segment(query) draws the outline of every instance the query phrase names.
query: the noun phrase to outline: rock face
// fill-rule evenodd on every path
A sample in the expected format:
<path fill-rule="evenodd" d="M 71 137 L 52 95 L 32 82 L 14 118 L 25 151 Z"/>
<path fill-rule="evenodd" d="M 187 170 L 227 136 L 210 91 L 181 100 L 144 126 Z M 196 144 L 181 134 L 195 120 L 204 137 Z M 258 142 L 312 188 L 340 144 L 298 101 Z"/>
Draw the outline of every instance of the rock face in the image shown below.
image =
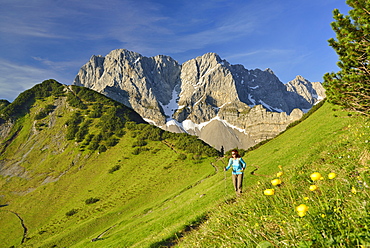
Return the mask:
<path fill-rule="evenodd" d="M 87 87 L 102 93 L 132 108 L 142 116 L 145 120 L 166 130 L 177 132 L 186 132 L 199 136 L 202 140 L 219 149 L 223 146 L 227 150 L 237 147 L 245 149 L 263 140 L 274 137 L 282 131 L 292 122 L 301 118 L 303 112 L 311 108 L 316 102 L 325 97 L 324 90 L 320 83 L 311 83 L 300 76 L 285 85 L 278 79 L 270 69 L 262 71 L 258 69 L 252 70 L 245 69 L 242 65 L 231 65 L 214 53 L 209 53 L 186 62 L 181 65 L 170 57 L 161 55 L 149 58 L 124 49 L 111 51 L 106 57 L 98 56 L 93 56 L 80 70 L 74 81 L 75 85 Z"/>
<path fill-rule="evenodd" d="M 287 83 L 286 86 L 288 91 L 293 92 L 301 96 L 308 102 L 312 105 L 325 98 L 326 96 L 325 91 L 320 82 L 314 82 L 312 83 L 305 79 L 301 76 L 297 76 L 295 79 Z"/>
<path fill-rule="evenodd" d="M 144 57 L 137 53 L 125 50 L 114 50 L 105 57 L 99 56 L 92 56 L 89 62 L 82 67 L 75 79 L 74 84 L 87 87 L 104 94 L 115 100 L 120 102 L 132 108 L 143 117 L 149 119 L 157 125 L 164 125 L 166 119 L 160 104 L 166 105 L 172 98 L 172 93 L 176 85 L 179 85 L 179 79 L 181 67 L 176 61 L 167 56 L 158 56 L 150 58 Z"/>

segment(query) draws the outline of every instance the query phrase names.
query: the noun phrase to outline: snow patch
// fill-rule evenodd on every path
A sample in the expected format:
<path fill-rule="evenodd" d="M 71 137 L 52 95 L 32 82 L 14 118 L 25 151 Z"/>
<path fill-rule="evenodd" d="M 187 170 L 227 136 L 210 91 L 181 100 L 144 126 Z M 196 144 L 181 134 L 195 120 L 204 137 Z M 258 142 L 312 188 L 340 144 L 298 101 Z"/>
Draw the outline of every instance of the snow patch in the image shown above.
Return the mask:
<path fill-rule="evenodd" d="M 281 109 L 272 107 L 266 103 L 261 100 L 258 101 L 267 109 L 273 112 L 285 112 Z"/>
<path fill-rule="evenodd" d="M 215 120 L 220 121 L 224 126 L 229 127 L 245 134 L 247 134 L 248 133 L 244 130 L 246 129 L 239 128 L 231 124 L 224 120 L 220 119 L 221 118 L 217 116 L 213 118 L 206 122 L 205 122 L 198 124 L 195 123 L 190 120 L 186 120 L 181 123 L 183 130 L 186 130 L 184 131 L 188 132 L 191 130 L 195 131 L 196 129 L 200 130 L 206 126 L 211 122 Z"/>
<path fill-rule="evenodd" d="M 232 103 L 230 102 L 226 102 L 228 103 L 224 103 L 222 106 L 218 107 L 216 107 L 214 108 L 218 110 L 224 107 L 226 105 Z"/>
<path fill-rule="evenodd" d="M 199 130 L 199 126 L 200 125 L 196 124 L 190 120 L 186 120 L 182 122 L 182 126 L 184 130 L 188 132 L 188 130 L 193 130 L 195 131 L 197 127 Z"/>
<path fill-rule="evenodd" d="M 149 119 L 145 118 L 142 119 L 144 120 L 150 124 L 155 125 L 157 124 L 153 121 Z"/>
<path fill-rule="evenodd" d="M 179 107 L 177 101 L 177 100 L 179 97 L 179 96 L 175 89 L 177 87 L 175 87 L 172 92 L 172 97 L 170 101 L 167 105 L 163 105 L 160 101 L 158 101 L 162 108 L 165 114 L 165 116 L 167 116 L 169 117 L 168 120 L 171 120 L 174 113 Z"/>
<path fill-rule="evenodd" d="M 252 103 L 253 104 L 248 106 L 252 107 L 256 105 L 256 101 L 253 99 L 251 94 L 248 94 L 248 100 L 252 102 Z"/>

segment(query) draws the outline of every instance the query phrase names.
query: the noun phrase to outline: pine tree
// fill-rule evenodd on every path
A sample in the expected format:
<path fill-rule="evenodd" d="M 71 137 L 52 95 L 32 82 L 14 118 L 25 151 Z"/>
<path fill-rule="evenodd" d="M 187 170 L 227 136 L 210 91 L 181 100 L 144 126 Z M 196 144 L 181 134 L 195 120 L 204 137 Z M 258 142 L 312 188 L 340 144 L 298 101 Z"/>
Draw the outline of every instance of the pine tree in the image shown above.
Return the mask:
<path fill-rule="evenodd" d="M 369 63 L 370 55 L 370 0 L 347 0 L 346 4 L 353 8 L 349 12 L 348 17 L 341 14 L 337 8 L 333 12 L 333 16 L 335 20 L 331 25 L 336 34 L 336 39 L 332 38 L 328 40 L 329 44 L 336 52 L 339 56 L 339 60 L 337 64 L 341 70 L 336 73 L 326 73 L 324 76 L 324 88 L 325 86 L 328 101 L 350 110 L 360 112 L 366 115 L 370 115 L 370 67 Z"/>

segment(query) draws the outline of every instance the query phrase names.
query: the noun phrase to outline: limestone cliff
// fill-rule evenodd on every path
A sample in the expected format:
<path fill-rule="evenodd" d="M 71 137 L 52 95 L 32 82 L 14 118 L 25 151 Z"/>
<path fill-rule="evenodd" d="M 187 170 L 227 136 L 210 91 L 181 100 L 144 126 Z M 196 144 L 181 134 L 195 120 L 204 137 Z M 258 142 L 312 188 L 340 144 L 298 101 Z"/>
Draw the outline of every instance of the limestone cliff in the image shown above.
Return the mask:
<path fill-rule="evenodd" d="M 87 87 L 102 93 L 132 108 L 142 116 L 145 120 L 166 130 L 177 132 L 187 132 L 198 136 L 206 142 L 220 149 L 222 145 L 227 150 L 235 147 L 247 148 L 261 141 L 275 136 L 285 129 L 287 125 L 301 117 L 305 111 L 311 108 L 316 102 L 325 97 L 323 88 L 320 83 L 311 83 L 302 77 L 298 77 L 285 86 L 270 69 L 262 70 L 249 70 L 240 65 L 232 65 L 214 53 L 208 53 L 186 62 L 181 65 L 170 57 L 161 55 L 149 58 L 124 49 L 114 50 L 104 57 L 100 56 L 93 56 L 80 70 L 75 79 L 74 84 Z"/>
<path fill-rule="evenodd" d="M 320 82 L 310 82 L 306 79 L 305 79 L 301 76 L 297 76 L 295 79 L 287 83 L 286 86 L 288 91 L 293 92 L 297 94 L 302 96 L 305 99 L 312 105 L 325 98 L 326 96 L 325 91 Z"/>

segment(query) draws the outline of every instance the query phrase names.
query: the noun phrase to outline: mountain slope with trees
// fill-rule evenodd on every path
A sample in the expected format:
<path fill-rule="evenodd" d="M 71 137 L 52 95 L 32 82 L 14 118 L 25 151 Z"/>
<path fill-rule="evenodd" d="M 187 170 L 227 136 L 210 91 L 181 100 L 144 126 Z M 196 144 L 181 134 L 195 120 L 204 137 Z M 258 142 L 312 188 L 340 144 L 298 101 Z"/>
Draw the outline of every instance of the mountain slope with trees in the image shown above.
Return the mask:
<path fill-rule="evenodd" d="M 202 210 L 207 209 L 214 201 L 208 197 L 201 197 L 210 188 L 215 187 L 220 179 L 214 177 L 215 168 L 212 164 L 218 156 L 218 152 L 194 136 L 173 134 L 146 123 L 132 110 L 96 92 L 82 87 L 62 85 L 53 80 L 48 80 L 21 94 L 13 103 L 1 110 L 0 177 L 0 222 L 2 227 L 0 242 L 5 247 L 57 247 L 74 246 L 86 247 L 86 244 L 98 247 L 105 246 L 104 240 L 113 234 L 114 239 L 107 239 L 108 243 L 113 241 L 125 246 L 133 246 L 142 242 L 146 246 L 161 239 L 162 235 L 171 235 L 200 216 Z M 197 192 L 199 183 L 208 187 Z M 192 207 L 186 207 L 185 201 Z"/>

